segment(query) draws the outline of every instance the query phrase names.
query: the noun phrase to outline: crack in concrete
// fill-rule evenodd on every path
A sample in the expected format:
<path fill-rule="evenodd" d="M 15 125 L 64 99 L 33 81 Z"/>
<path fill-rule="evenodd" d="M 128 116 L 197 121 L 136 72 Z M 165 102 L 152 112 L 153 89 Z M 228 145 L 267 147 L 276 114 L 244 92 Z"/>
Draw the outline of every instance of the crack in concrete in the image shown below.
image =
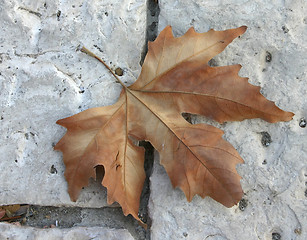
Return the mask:
<path fill-rule="evenodd" d="M 147 225 L 147 229 L 145 232 L 145 239 L 151 239 L 151 227 L 152 221 L 149 215 L 148 210 L 148 205 L 151 191 L 150 186 L 150 177 L 153 171 L 154 153 L 154 148 L 149 142 L 143 141 L 138 144 L 145 148 L 145 158 L 144 167 L 146 174 L 146 178 L 144 183 L 143 190 L 141 196 L 140 209 L 139 211 L 140 217 Z M 148 41 L 154 41 L 158 34 L 158 30 L 159 14 L 160 12 L 158 0 L 147 0 L 147 5 L 146 28 L 146 37 L 145 42 L 141 56 L 140 66 L 142 66 L 144 62 L 145 57 L 148 51 Z"/>
<path fill-rule="evenodd" d="M 151 234 L 150 230 L 151 224 L 151 220 L 148 211 L 148 205 L 150 194 L 150 182 L 149 178 L 152 174 L 154 157 L 154 149 L 149 142 L 141 141 L 139 145 L 145 147 L 145 158 L 144 167 L 146 174 L 146 178 L 142 193 L 139 214 L 141 219 L 148 224 L 147 230 L 143 229 L 132 216 L 123 216 L 121 208 L 108 207 L 97 209 L 73 207 L 57 207 L 39 206 L 31 205 L 30 209 L 25 218 L 25 225 L 35 227 L 41 227 L 53 225 L 58 222 L 60 229 L 75 226 L 85 226 L 89 227 L 94 226 L 105 226 L 119 229 L 124 228 L 128 230 L 135 239 L 142 239 L 146 240 L 151 239 Z M 158 0 L 146 0 L 147 8 L 146 40 L 141 56 L 141 60 L 140 64 L 142 65 L 148 50 L 148 41 L 153 41 L 157 36 L 158 31 L 159 9 Z M 37 59 L 38 57 L 48 53 L 57 53 L 62 51 L 52 50 L 34 53 L 18 53 L 14 50 L 14 55 L 17 57 L 27 57 Z M 70 85 L 76 89 L 80 88 L 73 78 L 74 73 L 67 73 L 54 64 L 53 65 L 56 71 L 62 74 L 70 81 Z M 20 10 L 23 10 L 35 15 L 41 19 L 42 15 L 27 8 L 19 7 Z M 7 53 L 0 53 L 1 56 Z"/>
<path fill-rule="evenodd" d="M 298 225 L 299 226 L 295 228 L 297 229 L 302 229 L 302 225 L 295 211 L 291 208 L 289 204 L 287 204 L 288 207 L 293 214 L 296 220 L 297 220 Z"/>
<path fill-rule="evenodd" d="M 135 219 L 131 216 L 123 216 L 121 208 L 117 207 L 93 208 L 69 207 L 58 207 L 42 206 L 30 205 L 25 215 L 22 220 L 25 226 L 28 226 L 42 228 L 47 228 L 53 225 L 59 228 L 86 227 L 104 227 L 118 229 L 127 229 L 135 239 L 146 239 L 140 227 Z"/>
<path fill-rule="evenodd" d="M 146 179 L 142 193 L 139 213 L 142 220 L 148 224 L 148 229 L 146 230 L 141 227 L 135 219 L 131 216 L 126 217 L 122 214 L 122 210 L 118 208 L 107 207 L 99 209 L 72 207 L 52 207 L 31 205 L 28 213 L 25 218 L 25 225 L 36 227 L 41 227 L 53 225 L 58 222 L 60 228 L 64 228 L 76 226 L 85 226 L 89 227 L 94 226 L 103 226 L 115 228 L 124 228 L 128 230 L 135 239 L 151 239 L 151 231 L 150 233 L 151 221 L 148 211 L 148 205 L 150 194 L 150 185 L 149 178 L 152 173 L 154 156 L 154 149 L 150 143 L 144 141 L 139 143 L 139 144 L 145 148 L 145 160 L 144 167 L 146 174 Z M 143 50 L 141 54 L 141 63 L 143 63 L 148 50 L 148 41 L 153 41 L 157 37 L 159 10 L 158 1 L 152 0 L 147 0 L 146 39 Z M 18 53 L 14 50 L 14 56 L 19 57 L 27 57 L 35 59 L 48 53 L 57 53 L 62 51 L 52 50 L 35 53 Z M 78 89 L 80 88 L 73 78 L 74 73 L 67 73 L 54 64 L 53 65 L 55 70 L 67 78 L 73 88 Z M 40 18 L 41 14 L 25 8 L 21 7 L 18 9 L 23 10 L 35 15 Z M 6 53 L 2 53 L 1 56 L 5 54 Z"/>
<path fill-rule="evenodd" d="M 56 69 L 59 73 L 60 72 L 64 75 L 65 75 L 71 79 L 72 79 L 74 83 L 77 87 L 77 85 L 73 79 L 72 78 L 72 75 L 73 77 L 74 73 L 69 73 L 62 70 L 54 64 L 53 65 Z"/>
<path fill-rule="evenodd" d="M 37 57 L 44 55 L 48 53 L 58 53 L 62 51 L 56 50 L 49 50 L 47 51 L 36 53 L 30 53 L 20 54 L 15 51 L 14 50 L 14 55 L 18 57 L 27 57 L 35 59 L 37 59 Z"/>
<path fill-rule="evenodd" d="M 20 7 L 17 9 L 22 10 L 29 12 L 29 13 L 34 15 L 40 18 L 42 17 L 42 14 L 38 12 L 36 12 L 30 9 L 24 7 Z"/>
<path fill-rule="evenodd" d="M 158 27 L 160 10 L 158 2 L 158 0 L 147 0 L 147 8 L 146 31 L 146 35 L 145 44 L 142 51 L 140 65 L 143 65 L 144 60 L 148 50 L 148 41 L 154 41 L 156 38 L 158 34 Z"/>

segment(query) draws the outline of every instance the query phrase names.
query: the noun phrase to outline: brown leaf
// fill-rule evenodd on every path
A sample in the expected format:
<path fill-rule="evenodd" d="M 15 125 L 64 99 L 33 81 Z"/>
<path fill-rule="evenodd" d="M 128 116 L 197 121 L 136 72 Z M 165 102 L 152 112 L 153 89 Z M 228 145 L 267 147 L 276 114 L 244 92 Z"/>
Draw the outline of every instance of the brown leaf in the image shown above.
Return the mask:
<path fill-rule="evenodd" d="M 1 206 L 3 207 L 0 207 L 6 211 L 6 215 L 9 217 L 11 217 L 15 216 L 15 212 L 16 212 L 20 209 L 20 205 L 18 204 L 14 204 L 16 205 L 11 205 Z"/>
<path fill-rule="evenodd" d="M 248 83 L 248 78 L 239 77 L 238 73 L 241 67 L 240 65 L 217 67 L 211 67 L 207 64 L 210 59 L 222 51 L 232 40 L 246 31 L 246 26 L 240 28 L 223 31 L 218 31 L 210 30 L 209 32 L 200 34 L 195 32 L 192 27 L 184 36 L 178 38 L 174 38 L 170 27 L 165 28 L 154 43 L 149 44 L 149 50 L 144 63 L 141 74 L 137 82 L 130 87 L 144 91 L 169 93 L 175 100 L 180 112 L 185 112 L 207 116 L 221 123 L 227 121 L 240 121 L 246 119 L 257 118 L 261 118 L 269 122 L 284 121 L 288 121 L 292 119 L 293 113 L 285 112 L 276 107 L 274 103 L 263 97 L 259 92 L 260 88 L 252 85 Z"/>
<path fill-rule="evenodd" d="M 261 118 L 270 122 L 291 120 L 293 114 L 280 109 L 272 102 L 264 98 L 259 92 L 259 88 L 248 83 L 247 78 L 238 77 L 240 65 L 220 67 L 209 67 L 207 63 L 213 57 L 223 51 L 228 44 L 247 30 L 243 27 L 222 31 L 211 30 L 206 33 L 196 33 L 192 27 L 183 37 L 174 38 L 170 27 L 166 27 L 154 42 L 149 44 L 149 50 L 144 62 L 141 73 L 137 81 L 129 87 L 124 86 L 118 102 L 111 106 L 90 109 L 65 119 L 59 120 L 57 123 L 67 128 L 67 133 L 54 148 L 62 151 L 66 169 L 65 174 L 68 184 L 68 190 L 72 200 L 76 201 L 82 187 L 87 186 L 90 177 L 95 178 L 95 166 L 102 165 L 106 171 L 102 183 L 108 190 L 108 203 L 119 202 L 125 215 L 130 214 L 139 221 L 138 212 L 140 197 L 145 177 L 144 168 L 144 149 L 133 144 L 133 139 L 150 141 L 160 155 L 161 164 L 165 167 L 174 187 L 181 187 L 189 202 L 197 194 L 203 197 L 209 196 L 227 207 L 237 204 L 243 193 L 240 183 L 240 177 L 236 170 L 236 165 L 244 162 L 236 150 L 222 138 L 223 131 L 206 124 L 191 125 L 182 118 L 181 113 L 185 112 L 204 115 L 219 122 L 230 121 L 239 121 L 252 118 Z"/>
<path fill-rule="evenodd" d="M 133 144 L 131 140 L 128 136 L 127 119 L 127 106 L 125 96 L 122 96 L 115 105 L 112 106 L 90 109 L 66 119 L 59 120 L 57 123 L 68 128 L 68 132 L 55 147 L 63 152 L 66 167 L 65 176 L 69 186 L 68 190 L 72 200 L 76 201 L 82 187 L 88 185 L 88 179 L 91 177 L 95 178 L 95 171 L 94 167 L 98 165 L 104 165 L 105 173 L 102 184 L 108 188 L 108 203 L 111 204 L 116 201 L 121 205 L 125 215 L 131 214 L 138 220 L 139 200 L 145 178 L 144 166 L 144 149 Z"/>
<path fill-rule="evenodd" d="M 0 219 L 4 217 L 5 216 L 6 212 L 4 209 L 0 208 Z"/>

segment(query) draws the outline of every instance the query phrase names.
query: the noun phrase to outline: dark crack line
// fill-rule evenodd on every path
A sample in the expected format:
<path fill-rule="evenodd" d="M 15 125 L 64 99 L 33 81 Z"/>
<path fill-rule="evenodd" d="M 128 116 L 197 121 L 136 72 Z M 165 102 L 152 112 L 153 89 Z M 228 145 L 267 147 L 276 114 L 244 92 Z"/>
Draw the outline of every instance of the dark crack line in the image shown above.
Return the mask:
<path fill-rule="evenodd" d="M 145 141 L 141 141 L 139 145 L 145 147 L 145 154 L 144 169 L 146 174 L 146 178 L 144 184 L 142 192 L 139 213 L 140 217 L 147 225 L 147 230 L 145 230 L 145 240 L 151 240 L 151 234 L 150 230 L 152 221 L 149 215 L 148 206 L 150 195 L 151 190 L 150 189 L 150 177 L 152 173 L 153 169 L 154 155 L 154 148 L 150 143 Z M 158 34 L 158 26 L 160 9 L 159 8 L 158 0 L 147 0 L 146 32 L 146 36 L 144 45 L 143 50 L 141 54 L 141 58 L 140 65 L 143 65 L 145 57 L 148 51 L 148 41 L 154 41 Z"/>
<path fill-rule="evenodd" d="M 158 2 L 158 0 L 147 0 L 147 7 L 146 26 L 146 37 L 145 42 L 141 56 L 140 66 L 141 65 L 143 65 L 144 60 L 148 50 L 148 41 L 153 41 L 157 38 L 158 34 L 158 27 L 160 10 Z"/>

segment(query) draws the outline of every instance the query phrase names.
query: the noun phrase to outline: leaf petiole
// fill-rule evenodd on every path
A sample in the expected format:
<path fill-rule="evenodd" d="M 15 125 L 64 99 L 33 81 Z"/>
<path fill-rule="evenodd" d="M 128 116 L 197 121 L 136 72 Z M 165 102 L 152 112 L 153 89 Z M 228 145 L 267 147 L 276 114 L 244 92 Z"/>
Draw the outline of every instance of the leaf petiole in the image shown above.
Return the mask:
<path fill-rule="evenodd" d="M 118 78 L 108 65 L 100 58 L 92 52 L 83 46 L 81 49 L 81 52 L 83 52 L 96 59 L 103 64 L 116 79 L 122 86 L 123 88 L 127 89 L 127 88 L 123 82 Z"/>

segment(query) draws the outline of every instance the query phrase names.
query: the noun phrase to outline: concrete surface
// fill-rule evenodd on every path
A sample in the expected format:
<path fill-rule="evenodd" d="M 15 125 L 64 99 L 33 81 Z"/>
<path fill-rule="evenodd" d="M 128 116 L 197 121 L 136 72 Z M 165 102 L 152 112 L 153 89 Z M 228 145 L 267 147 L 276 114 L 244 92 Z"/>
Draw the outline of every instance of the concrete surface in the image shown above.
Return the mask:
<path fill-rule="evenodd" d="M 106 239 L 111 240 L 125 239 L 126 240 L 132 240 L 134 239 L 127 230 L 121 229 L 110 229 L 99 227 L 78 227 L 67 229 L 60 229 L 56 228 L 46 229 L 39 229 L 28 227 L 20 227 L 5 223 L 0 223 L 0 228 L 1 230 L 0 235 L 0 239 L 25 240 L 23 239 L 34 240 L 42 240 L 40 239 L 49 240 L 102 240 Z"/>
<path fill-rule="evenodd" d="M 221 66 L 235 64 L 243 65 L 240 75 L 249 78 L 251 83 L 262 87 L 261 93 L 283 109 L 297 114 L 291 122 L 272 124 L 257 119 L 228 123 L 220 125 L 204 118 L 192 116 L 192 123 L 205 122 L 216 126 L 226 131 L 224 137 L 237 149 L 245 161 L 243 165 L 237 167 L 239 173 L 243 178 L 241 182 L 245 194 L 239 205 L 228 209 L 208 198 L 195 197 L 191 203 L 187 202 L 180 189 L 173 190 L 170 182 L 165 171 L 156 161 L 151 179 L 151 196 L 149 204 L 152 223 L 152 239 L 266 239 L 307 239 L 307 196 L 306 192 L 307 180 L 307 130 L 301 118 L 307 118 L 307 88 L 306 84 L 307 74 L 306 67 L 307 43 L 307 23 L 306 18 L 307 2 L 303 0 L 275 1 L 249 1 L 245 0 L 217 1 L 192 1 L 188 3 L 183 0 L 160 0 L 159 32 L 167 25 L 172 25 L 176 37 L 186 32 L 193 25 L 197 31 L 202 32 L 210 29 L 221 30 L 237 27 L 244 25 L 248 26 L 247 32 L 240 38 L 236 40 L 222 53 L 211 61 L 211 65 Z"/>
<path fill-rule="evenodd" d="M 56 120 L 75 114 L 88 108 L 111 104 L 116 101 L 120 91 L 120 87 L 102 65 L 92 58 L 77 50 L 84 45 L 103 58 L 114 69 L 118 67 L 122 68 L 124 73 L 121 79 L 126 82 L 134 82 L 140 70 L 141 52 L 145 43 L 146 29 L 146 0 L 106 1 L 93 0 L 89 1 L 76 0 L 70 3 L 65 1 L 0 0 L 0 16 L 1 22 L 0 45 L 0 68 L 1 110 L 0 147 L 1 159 L 0 192 L 2 205 L 20 203 L 43 205 L 64 206 L 101 207 L 106 206 L 106 190 L 98 184 L 93 184 L 84 190 L 76 203 L 71 202 L 67 192 L 67 185 L 63 175 L 64 167 L 62 160 L 62 154 L 53 150 L 53 145 L 65 134 L 65 129 L 55 124 Z"/>

